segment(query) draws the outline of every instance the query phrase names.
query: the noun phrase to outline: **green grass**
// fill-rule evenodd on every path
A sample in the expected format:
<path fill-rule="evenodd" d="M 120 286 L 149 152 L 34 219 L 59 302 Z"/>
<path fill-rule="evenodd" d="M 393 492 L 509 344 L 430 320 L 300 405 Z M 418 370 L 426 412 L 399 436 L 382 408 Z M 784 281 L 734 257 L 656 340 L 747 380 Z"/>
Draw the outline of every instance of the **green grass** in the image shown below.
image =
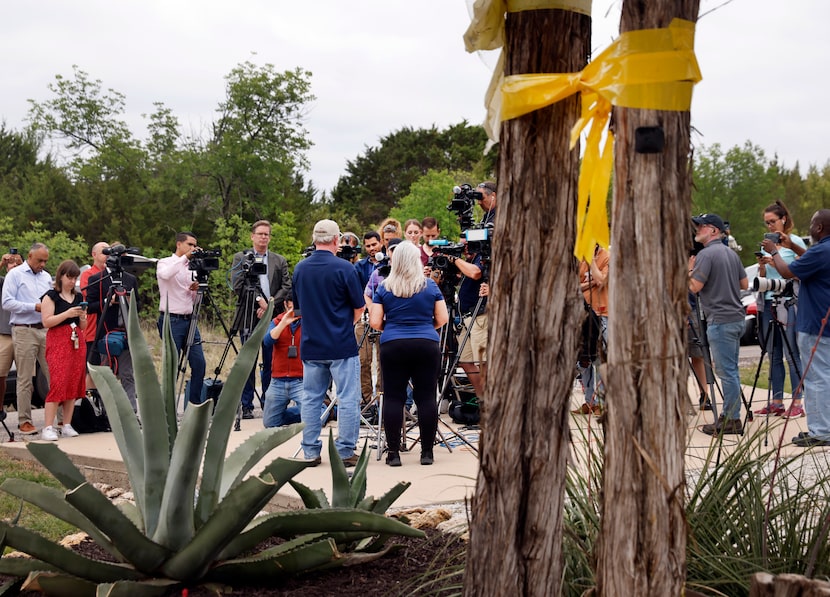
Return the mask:
<path fill-rule="evenodd" d="M 0 518 L 7 521 L 13 521 L 19 515 L 18 524 L 38 533 L 51 541 L 58 541 L 67 535 L 77 531 L 76 528 L 7 493 L 0 491 Z M 9 478 L 18 478 L 38 483 L 48 487 L 61 488 L 60 484 L 55 478 L 36 463 L 14 459 L 0 451 L 0 483 Z"/>

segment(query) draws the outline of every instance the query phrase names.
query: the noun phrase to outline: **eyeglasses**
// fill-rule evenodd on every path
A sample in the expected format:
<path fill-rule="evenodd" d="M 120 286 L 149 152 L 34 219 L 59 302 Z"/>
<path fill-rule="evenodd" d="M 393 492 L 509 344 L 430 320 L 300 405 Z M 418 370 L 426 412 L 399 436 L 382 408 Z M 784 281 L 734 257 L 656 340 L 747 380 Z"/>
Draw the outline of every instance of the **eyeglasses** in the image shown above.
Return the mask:
<path fill-rule="evenodd" d="M 383 228 L 383 232 L 388 233 L 390 233 L 397 232 L 397 228 L 393 225 L 389 224 Z"/>
<path fill-rule="evenodd" d="M 488 191 L 489 193 L 493 193 L 497 192 L 495 186 L 490 183 L 479 183 L 476 188 L 479 189 L 484 189 Z"/>
<path fill-rule="evenodd" d="M 767 220 L 764 221 L 764 224 L 769 227 L 770 226 L 774 225 L 776 222 L 780 221 L 780 217 L 779 219 Z"/>

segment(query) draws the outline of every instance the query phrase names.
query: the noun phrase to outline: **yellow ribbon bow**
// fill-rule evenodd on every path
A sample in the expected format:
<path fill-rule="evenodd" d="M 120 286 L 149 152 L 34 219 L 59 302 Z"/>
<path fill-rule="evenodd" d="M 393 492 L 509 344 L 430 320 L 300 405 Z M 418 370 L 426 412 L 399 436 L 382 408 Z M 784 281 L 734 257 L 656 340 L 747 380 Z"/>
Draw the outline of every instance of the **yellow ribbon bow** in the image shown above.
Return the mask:
<path fill-rule="evenodd" d="M 591 123 L 579 178 L 577 237 L 574 252 L 577 258 L 591 261 L 596 243 L 607 248 L 609 243 L 608 219 L 605 205 L 613 162 L 613 136 L 609 130 L 604 146 L 600 151 L 602 133 L 606 130 L 612 105 L 629 108 L 680 111 L 690 110 L 693 85 L 702 79 L 694 52 L 695 23 L 675 18 L 667 28 L 628 31 L 624 33 L 581 72 L 564 74 L 526 74 L 505 77 L 501 89 L 501 119 L 508 120 L 550 105 L 578 92 L 582 92 L 582 115 L 571 131 L 571 148 L 575 145 L 582 131 Z"/>

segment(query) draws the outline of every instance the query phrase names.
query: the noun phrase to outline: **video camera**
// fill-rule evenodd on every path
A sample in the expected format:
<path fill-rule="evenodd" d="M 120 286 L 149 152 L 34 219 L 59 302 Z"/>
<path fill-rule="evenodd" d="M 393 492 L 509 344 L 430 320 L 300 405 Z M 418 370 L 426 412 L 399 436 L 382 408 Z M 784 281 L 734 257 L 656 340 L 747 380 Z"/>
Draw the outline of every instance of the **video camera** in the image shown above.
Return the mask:
<path fill-rule="evenodd" d="M 433 254 L 428 261 L 427 266 L 445 272 L 455 268 L 454 264 L 450 261 L 450 257 L 460 258 L 464 256 L 465 246 L 463 243 L 452 243 L 445 239 L 437 239 L 429 241 L 429 246 L 433 247 Z"/>
<path fill-rule="evenodd" d="M 361 248 L 358 246 L 353 246 L 346 244 L 339 246 L 337 256 L 344 259 L 348 261 L 352 261 L 356 257 L 360 255 Z"/>
<path fill-rule="evenodd" d="M 267 274 L 267 264 L 264 257 L 256 255 L 252 249 L 245 249 L 242 254 L 242 260 L 240 261 L 239 266 L 246 277 L 251 278 L 258 279 L 259 276 Z"/>
<path fill-rule="evenodd" d="M 473 209 L 477 200 L 483 199 L 483 194 L 478 191 L 474 191 L 470 184 L 465 183 L 460 186 L 453 187 L 453 198 L 447 208 L 447 210 L 456 213 L 462 233 L 473 225 Z"/>
<path fill-rule="evenodd" d="M 190 258 L 189 269 L 195 271 L 199 270 L 210 271 L 214 271 L 219 269 L 219 257 L 221 257 L 221 249 L 208 250 L 200 249 L 192 252 Z"/>
<path fill-rule="evenodd" d="M 128 248 L 121 244 L 116 244 L 101 250 L 103 254 L 107 255 L 106 264 L 110 269 L 116 272 L 122 272 L 124 268 L 134 264 L 134 255 L 139 255 L 139 249 L 132 247 Z"/>

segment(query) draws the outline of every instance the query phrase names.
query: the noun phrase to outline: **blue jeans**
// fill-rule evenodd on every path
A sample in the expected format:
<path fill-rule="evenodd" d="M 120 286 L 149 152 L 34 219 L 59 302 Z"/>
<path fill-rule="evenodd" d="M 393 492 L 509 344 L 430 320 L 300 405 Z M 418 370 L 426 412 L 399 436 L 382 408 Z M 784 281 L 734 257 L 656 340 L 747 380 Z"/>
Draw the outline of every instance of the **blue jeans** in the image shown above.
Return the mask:
<path fill-rule="evenodd" d="M 604 392 L 604 386 L 599 374 L 599 366 L 601 362 L 599 356 L 586 365 L 578 361 L 576 367 L 581 380 L 586 403 L 593 406 L 599 404 L 599 398 Z M 607 346 L 608 321 L 607 316 L 596 316 L 600 324 L 600 333 L 603 340 L 601 346 Z M 598 355 L 604 354 L 604 350 L 597 350 Z"/>
<path fill-rule="evenodd" d="M 811 354 L 814 346 L 817 347 L 807 370 L 804 376 L 804 397 L 808 431 L 811 436 L 830 441 L 830 337 L 798 333 L 798 342 L 801 353 L 805 355 L 805 360 L 810 360 L 806 356 Z"/>
<path fill-rule="evenodd" d="M 260 377 L 262 392 L 262 400 L 264 403 L 265 397 L 271 379 L 271 369 L 273 345 L 267 346 L 263 343 L 261 347 L 262 363 L 262 368 Z M 257 368 L 255 364 L 243 389 L 241 400 L 243 409 L 253 409 L 253 399 L 255 383 L 255 373 Z M 243 345 L 247 341 L 247 337 L 240 336 L 240 340 Z"/>
<path fill-rule="evenodd" d="M 300 422 L 301 418 L 299 407 L 302 403 L 303 391 L 303 380 L 299 378 L 273 378 L 265 394 L 265 404 L 263 410 L 263 425 L 267 428 L 282 426 Z M 298 406 L 287 406 L 292 399 Z"/>
<path fill-rule="evenodd" d="M 790 376 L 792 395 L 793 399 L 799 399 L 802 395 L 796 393 L 802 370 L 799 348 L 797 344 L 796 321 L 795 306 L 786 307 L 787 317 L 786 323 L 782 322 L 782 329 L 776 326 L 772 327 L 773 333 L 764 338 L 773 315 L 773 307 L 772 300 L 765 298 L 763 311 L 760 315 L 759 340 L 764 345 L 771 358 L 771 371 L 772 399 L 780 402 L 783 398 L 785 375 L 783 362 L 786 355 Z M 784 336 L 792 352 L 792 360 L 785 350 Z M 785 330 L 783 338 L 780 329 Z"/>
<path fill-rule="evenodd" d="M 741 389 L 739 368 L 738 364 L 739 360 L 740 340 L 744 330 L 744 320 L 720 324 L 709 323 L 707 331 L 707 335 L 710 346 L 714 368 L 720 380 L 723 397 L 723 416 L 727 419 L 739 419 L 741 412 Z"/>
<path fill-rule="evenodd" d="M 188 363 L 191 369 L 191 378 L 189 386 L 189 402 L 198 405 L 201 401 L 201 394 L 206 368 L 206 364 L 201 343 L 201 339 L 198 327 L 196 327 L 192 345 L 188 355 Z M 179 354 L 187 339 L 190 321 L 171 317 L 170 324 L 174 342 Z M 161 336 L 163 329 L 163 321 L 164 313 L 158 319 L 158 328 Z"/>
<path fill-rule="evenodd" d="M 347 458 L 354 455 L 359 435 L 361 391 L 360 386 L 360 364 L 358 356 L 335 360 L 303 360 L 304 371 L 303 386 L 304 391 L 301 406 L 301 417 L 304 424 L 302 446 L 305 458 L 313 459 L 319 456 L 322 450 L 320 435 L 322 427 L 321 411 L 330 382 L 334 382 L 337 393 L 337 407 L 338 433 L 335 442 L 336 449 L 341 458 Z"/>

